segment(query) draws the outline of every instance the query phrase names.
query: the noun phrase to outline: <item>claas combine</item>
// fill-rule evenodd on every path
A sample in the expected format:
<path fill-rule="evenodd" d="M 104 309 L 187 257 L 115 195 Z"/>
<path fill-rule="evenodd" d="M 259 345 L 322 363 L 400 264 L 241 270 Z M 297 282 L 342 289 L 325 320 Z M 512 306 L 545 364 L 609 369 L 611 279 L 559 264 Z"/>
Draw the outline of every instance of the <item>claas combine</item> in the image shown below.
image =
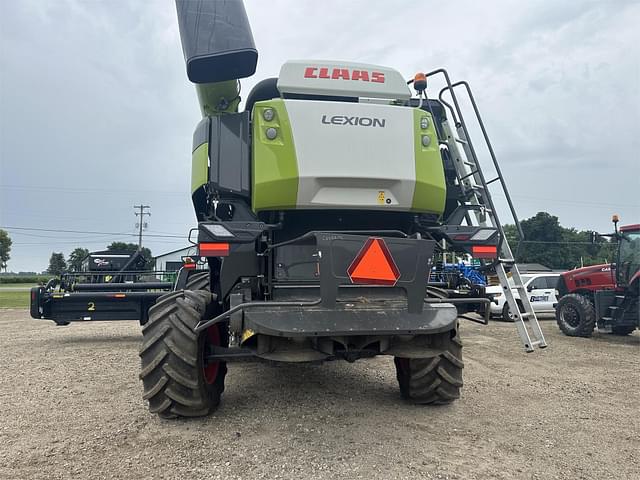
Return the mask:
<path fill-rule="evenodd" d="M 242 1 L 177 0 L 178 19 L 188 78 L 195 84 L 202 116 L 192 137 L 192 200 L 199 223 L 193 239 L 208 267 L 206 271 L 183 270 L 183 287 L 161 297 L 150 310 L 143 332 L 141 377 L 150 411 L 166 418 L 206 415 L 220 403 L 229 361 L 253 359 L 274 362 L 319 362 L 338 359 L 350 361 L 378 355 L 393 356 L 401 396 L 418 404 L 446 404 L 460 397 L 463 364 L 458 319 L 469 312 L 485 312 L 488 299 L 480 285 L 456 291 L 429 279 L 435 256 L 445 249 L 478 257 L 486 273 L 498 276 L 517 312 L 507 275 L 521 288 L 520 278 L 489 193 L 489 184 L 496 181 L 508 193 L 470 90 L 465 82 L 453 83 L 442 68 L 408 79 L 392 68 L 355 62 L 294 59 L 283 64 L 278 77 L 260 80 L 241 105 L 239 80 L 254 75 L 258 57 Z M 460 88 L 471 102 L 498 174 L 492 181 L 484 178 L 455 92 Z M 515 321 L 527 352 L 547 344 L 527 301 Z M 443 85 L 436 98 L 429 98 L 427 84 L 440 79 Z"/>

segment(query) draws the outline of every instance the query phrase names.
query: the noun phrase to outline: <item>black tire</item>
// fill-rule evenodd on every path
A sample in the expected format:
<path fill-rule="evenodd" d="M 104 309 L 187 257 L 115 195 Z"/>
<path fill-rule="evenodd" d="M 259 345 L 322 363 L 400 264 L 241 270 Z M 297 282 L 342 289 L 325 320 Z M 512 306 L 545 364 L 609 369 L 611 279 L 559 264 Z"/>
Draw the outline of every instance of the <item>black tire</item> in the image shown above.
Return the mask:
<path fill-rule="evenodd" d="M 509 305 L 506 301 L 503 307 L 501 317 L 503 321 L 512 323 L 515 321 L 514 320 L 510 313 L 510 309 Z M 518 301 L 518 306 L 521 313 L 523 310 L 522 305 Z"/>
<path fill-rule="evenodd" d="M 560 299 L 556 308 L 556 320 L 558 325 L 562 332 L 569 336 L 578 337 L 590 337 L 594 330 L 596 323 L 596 318 L 595 307 L 588 298 L 580 294 L 569 294 L 564 296 Z"/>
<path fill-rule="evenodd" d="M 401 396 L 405 399 L 417 404 L 439 405 L 451 403 L 460 397 L 460 390 L 463 384 L 462 373 L 464 365 L 462 359 L 462 344 L 457 331 L 453 337 L 449 336 L 445 352 L 436 357 L 424 358 L 405 358 L 395 357 L 394 360 Z"/>
<path fill-rule="evenodd" d="M 614 326 L 611 333 L 615 335 L 625 336 L 628 335 L 633 332 L 636 328 L 635 326 Z"/>
<path fill-rule="evenodd" d="M 185 290 L 193 290 L 191 291 L 201 290 L 210 291 L 209 274 L 209 270 L 206 271 L 197 271 L 191 274 L 188 278 L 186 284 Z"/>
<path fill-rule="evenodd" d="M 165 418 L 205 416 L 218 407 L 224 388 L 224 381 L 227 370 L 225 361 L 205 366 L 204 355 L 207 342 L 216 343 L 210 340 L 217 334 L 218 344 L 226 346 L 226 337 L 217 325 L 204 334 L 198 335 L 193 331 L 196 325 L 208 312 L 212 299 L 212 294 L 202 290 L 194 291 L 182 290 L 163 295 L 149 311 L 149 320 L 142 330 L 143 339 L 140 351 L 141 363 L 140 377 L 143 383 L 144 391 L 143 398 L 149 402 L 149 411 Z"/>
<path fill-rule="evenodd" d="M 510 315 L 510 309 L 509 305 L 506 301 L 503 307 L 501 317 L 503 321 L 512 323 L 516 320 Z M 520 313 L 524 313 L 524 308 L 522 304 L 519 300 L 516 300 Z"/>

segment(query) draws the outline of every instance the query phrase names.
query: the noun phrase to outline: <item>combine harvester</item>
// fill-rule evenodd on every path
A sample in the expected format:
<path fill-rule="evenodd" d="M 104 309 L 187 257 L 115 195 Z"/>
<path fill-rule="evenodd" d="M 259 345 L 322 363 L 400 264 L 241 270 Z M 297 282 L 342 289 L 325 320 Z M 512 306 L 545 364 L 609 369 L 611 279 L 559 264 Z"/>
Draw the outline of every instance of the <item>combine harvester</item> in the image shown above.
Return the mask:
<path fill-rule="evenodd" d="M 207 258 L 209 272 L 197 272 L 189 278 L 190 288 L 163 295 L 150 310 L 140 351 L 144 392 L 150 411 L 166 418 L 205 415 L 215 409 L 223 392 L 227 361 L 258 359 L 279 362 L 304 362 L 343 359 L 350 361 L 382 354 L 394 357 L 401 396 L 418 404 L 443 404 L 457 399 L 462 385 L 462 346 L 458 326 L 459 314 L 486 309 L 489 300 L 479 288 L 453 292 L 428 280 L 435 253 L 443 243 L 452 251 L 467 252 L 483 261 L 484 272 L 498 276 L 512 310 L 519 313 L 507 276 L 509 272 L 523 301 L 524 312 L 515 315 L 515 322 L 526 351 L 547 346 L 513 259 L 489 191 L 491 182 L 501 186 L 517 222 L 502 176 L 467 82 L 452 82 L 446 70 L 438 69 L 407 81 L 397 70 L 382 66 L 339 61 L 302 60 L 285 62 L 278 77 L 261 80 L 250 93 L 240 111 L 239 79 L 254 75 L 258 56 L 242 1 L 177 0 L 178 19 L 188 78 L 195 83 L 203 118 L 194 131 L 192 155 L 192 197 L 197 217 L 199 256 Z M 472 105 L 498 175 L 486 181 L 460 107 L 459 88 Z M 427 96 L 427 83 L 443 83 L 435 99 Z"/>

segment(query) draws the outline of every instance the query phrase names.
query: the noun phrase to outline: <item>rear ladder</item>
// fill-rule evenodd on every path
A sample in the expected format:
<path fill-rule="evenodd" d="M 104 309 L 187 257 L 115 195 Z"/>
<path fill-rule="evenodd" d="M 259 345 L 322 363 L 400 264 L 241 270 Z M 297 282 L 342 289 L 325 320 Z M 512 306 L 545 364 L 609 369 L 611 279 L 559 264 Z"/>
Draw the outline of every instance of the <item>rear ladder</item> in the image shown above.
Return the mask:
<path fill-rule="evenodd" d="M 464 211 L 464 219 L 471 225 L 470 211 L 472 212 L 478 225 L 495 227 L 499 232 L 502 239 L 497 260 L 494 267 L 518 332 L 526 351 L 531 353 L 535 347 L 543 348 L 547 346 L 540 325 L 530 302 L 512 252 L 497 214 L 489 189 L 489 185 L 499 181 L 508 204 L 520 237 L 524 236 L 502 174 L 474 98 L 467 82 L 459 82 L 452 84 L 447 73 L 443 68 L 427 74 L 427 78 L 443 73 L 447 86 L 439 92 L 439 100 L 450 112 L 455 125 L 456 135 L 452 130 L 447 121 L 443 121 L 443 130 L 446 138 L 442 139 L 442 143 L 446 144 L 455 167 L 458 183 L 465 201 L 461 207 Z M 469 135 L 454 88 L 464 86 L 487 146 L 497 174 L 493 179 L 486 181 Z M 447 91 L 453 102 L 453 106 L 446 102 L 442 97 Z M 523 311 L 522 313 L 513 292 L 514 288 L 518 293 Z M 509 283 L 508 273 L 510 273 L 513 284 Z M 523 320 L 528 320 L 529 330 Z M 462 146 L 463 155 L 458 145 Z"/>

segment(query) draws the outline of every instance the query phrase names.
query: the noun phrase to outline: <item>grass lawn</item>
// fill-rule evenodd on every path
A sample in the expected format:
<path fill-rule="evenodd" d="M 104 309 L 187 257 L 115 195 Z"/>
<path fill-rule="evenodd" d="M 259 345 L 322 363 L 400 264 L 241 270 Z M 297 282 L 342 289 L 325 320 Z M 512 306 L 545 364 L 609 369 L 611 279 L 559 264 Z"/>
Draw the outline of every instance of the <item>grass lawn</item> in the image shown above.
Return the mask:
<path fill-rule="evenodd" d="M 5 289 L 16 289 L 18 288 L 29 289 L 32 287 L 37 285 L 33 283 L 0 283 L 0 290 Z"/>
<path fill-rule="evenodd" d="M 13 291 L 6 289 L 0 288 L 0 308 L 28 308 L 30 303 L 30 290 L 17 291 Z"/>

